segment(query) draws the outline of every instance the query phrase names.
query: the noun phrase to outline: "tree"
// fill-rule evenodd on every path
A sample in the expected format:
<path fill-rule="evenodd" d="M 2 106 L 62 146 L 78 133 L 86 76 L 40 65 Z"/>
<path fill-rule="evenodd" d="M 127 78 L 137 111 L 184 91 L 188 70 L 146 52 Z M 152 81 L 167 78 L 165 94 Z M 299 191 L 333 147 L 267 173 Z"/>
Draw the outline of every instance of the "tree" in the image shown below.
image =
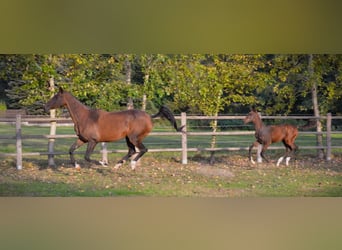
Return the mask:
<path fill-rule="evenodd" d="M 147 102 L 151 103 L 153 110 L 154 108 L 154 104 L 161 105 L 166 101 L 165 99 L 170 93 L 168 87 L 169 79 L 168 75 L 170 67 L 170 59 L 167 55 L 161 54 L 143 54 L 138 56 L 138 62 L 142 76 L 142 84 L 143 105 L 143 110 L 147 109 Z"/>
<path fill-rule="evenodd" d="M 152 54 L 139 55 L 123 54 L 106 55 L 96 54 L 60 54 L 56 55 L 0 55 L 0 84 L 6 92 L 6 102 L 9 108 L 25 108 L 31 113 L 43 113 L 42 107 L 44 103 L 50 96 L 48 89 L 49 78 L 53 77 L 56 85 L 61 85 L 72 92 L 79 99 L 88 106 L 109 110 L 118 110 L 129 98 L 138 104 L 146 95 L 146 102 L 153 111 L 155 105 L 168 104 L 173 110 L 210 115 L 215 115 L 221 112 L 230 113 L 244 111 L 250 105 L 256 105 L 267 114 L 313 113 L 311 84 L 308 69 L 308 55 L 254 55 L 224 54 L 218 55 L 186 54 L 180 55 Z M 321 113 L 331 112 L 342 113 L 341 55 L 313 55 L 313 70 L 317 85 L 317 99 Z"/>
<path fill-rule="evenodd" d="M 44 112 L 42 108 L 44 103 L 49 99 L 50 95 L 48 88 L 49 78 L 54 77 L 56 85 L 63 85 L 69 90 L 78 98 L 87 105 L 108 110 L 113 110 L 119 108 L 119 102 L 123 100 L 123 95 L 128 89 L 124 84 L 124 80 L 122 76 L 122 66 L 121 61 L 117 60 L 114 56 L 106 55 L 83 55 L 69 54 L 65 55 L 28 55 L 24 56 L 24 67 L 20 67 L 20 73 L 12 73 L 8 79 L 9 83 L 9 88 L 6 95 L 12 100 L 14 104 L 27 109 L 32 114 L 39 114 Z M 13 60 L 20 61 L 21 56 L 15 56 Z"/>
<path fill-rule="evenodd" d="M 25 59 L 25 68 L 21 68 L 21 73 L 15 76 L 13 76 L 9 83 L 9 87 L 10 87 L 7 91 L 7 95 L 18 107 L 27 109 L 28 112 L 32 114 L 40 114 L 45 111 L 43 111 L 44 101 L 48 98 L 49 94 L 48 86 L 48 82 L 51 77 L 57 76 L 57 73 L 53 64 L 55 63 L 56 58 L 50 55 L 27 55 Z M 17 58 L 20 60 L 20 57 Z"/>
<path fill-rule="evenodd" d="M 264 64 L 265 66 L 262 70 L 265 76 L 265 85 L 258 94 L 258 99 L 261 106 L 266 114 L 287 114 L 303 110 L 302 103 L 299 101 L 303 90 L 301 86 L 303 85 L 304 77 L 303 72 L 307 71 L 307 68 L 303 55 L 264 55 Z"/>
<path fill-rule="evenodd" d="M 308 81 L 311 86 L 312 103 L 313 107 L 314 115 L 316 117 L 320 117 L 320 113 L 318 101 L 318 87 L 316 75 L 314 69 L 314 61 L 313 56 L 311 53 L 308 57 L 308 77 L 309 77 Z M 316 139 L 317 137 L 317 146 L 319 147 L 323 146 L 323 138 L 322 134 L 317 134 Z M 317 132 L 320 133 L 322 132 L 322 124 L 319 118 L 316 121 Z M 318 158 L 323 159 L 324 155 L 324 153 L 322 149 L 317 149 L 317 154 Z"/>

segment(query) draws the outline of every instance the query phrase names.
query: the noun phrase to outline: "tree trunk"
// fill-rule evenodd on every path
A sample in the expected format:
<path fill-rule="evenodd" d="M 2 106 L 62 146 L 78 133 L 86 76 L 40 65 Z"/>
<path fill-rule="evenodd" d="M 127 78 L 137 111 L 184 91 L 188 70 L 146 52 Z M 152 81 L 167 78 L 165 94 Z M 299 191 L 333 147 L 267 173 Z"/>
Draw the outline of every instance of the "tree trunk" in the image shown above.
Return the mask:
<path fill-rule="evenodd" d="M 309 57 L 308 69 L 311 86 L 311 90 L 313 107 L 315 117 L 319 117 L 320 115 L 318 100 L 317 89 L 317 79 L 314 74 L 313 54 L 310 54 Z M 322 131 L 322 124 L 319 118 L 316 121 L 316 131 L 321 134 L 318 134 L 317 135 L 316 140 L 316 144 L 319 148 L 323 146 L 323 136 L 321 133 Z M 320 160 L 324 158 L 324 153 L 323 149 L 317 149 L 317 156 Z"/>
<path fill-rule="evenodd" d="M 132 71 L 131 63 L 129 57 L 128 55 L 125 61 L 126 80 L 127 85 L 131 85 L 131 81 Z M 129 96 L 128 98 L 127 109 L 134 109 L 134 106 L 132 98 Z"/>
<path fill-rule="evenodd" d="M 217 141 L 217 136 L 215 135 L 213 135 L 211 139 L 211 149 L 214 149 L 216 147 Z M 211 122 L 212 132 L 217 132 L 218 120 L 216 119 Z M 215 161 L 214 154 L 215 156 L 215 151 L 211 151 L 210 162 L 211 165 L 213 165 Z M 217 114 L 216 115 L 217 117 Z"/>
<path fill-rule="evenodd" d="M 142 109 L 144 111 L 146 111 L 147 102 L 147 98 L 146 94 L 143 94 Z M 146 85 L 148 83 L 149 79 L 149 74 L 145 74 L 144 77 L 144 85 Z"/>
<path fill-rule="evenodd" d="M 215 132 L 213 133 L 217 132 L 217 130 L 218 120 L 216 119 L 211 122 L 212 132 Z M 216 135 L 213 135 L 211 139 L 211 148 L 215 148 L 216 147 L 217 137 Z"/>

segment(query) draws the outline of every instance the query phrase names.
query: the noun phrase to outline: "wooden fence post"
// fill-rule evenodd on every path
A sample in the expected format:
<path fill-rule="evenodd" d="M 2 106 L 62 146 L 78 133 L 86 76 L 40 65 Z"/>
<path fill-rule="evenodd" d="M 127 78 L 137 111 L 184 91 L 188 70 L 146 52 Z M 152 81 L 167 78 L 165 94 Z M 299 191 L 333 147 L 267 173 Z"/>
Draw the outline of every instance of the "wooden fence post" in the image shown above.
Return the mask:
<path fill-rule="evenodd" d="M 55 138 L 49 138 L 48 141 L 48 166 L 51 167 L 55 167 L 54 154 L 54 146 Z M 50 134 L 51 136 L 55 136 L 56 134 L 56 120 L 55 122 L 56 115 L 56 111 L 57 110 L 54 109 L 50 110 L 50 118 L 52 119 L 50 123 Z"/>
<path fill-rule="evenodd" d="M 48 166 L 51 167 L 55 167 L 56 165 L 54 159 L 54 148 L 55 138 L 49 138 L 48 143 Z M 56 120 L 55 122 L 56 114 L 56 109 L 51 109 L 50 112 L 50 116 L 51 120 L 50 125 L 50 134 L 51 136 L 55 136 L 56 134 Z M 53 94 L 55 87 L 54 78 L 52 75 L 49 80 L 49 89 L 51 93 L 51 97 L 53 97 L 54 94 Z M 51 55 L 50 56 L 50 60 L 52 60 Z"/>
<path fill-rule="evenodd" d="M 326 134 L 326 148 L 327 146 L 326 155 L 326 160 L 329 161 L 331 160 L 331 131 L 332 121 L 332 117 L 331 113 L 328 113 L 327 115 Z"/>
<path fill-rule="evenodd" d="M 263 145 L 262 144 L 258 144 L 257 149 L 257 161 L 258 163 L 262 163 L 261 150 L 262 152 Z"/>
<path fill-rule="evenodd" d="M 18 170 L 21 170 L 22 168 L 22 142 L 21 119 L 21 114 L 17 114 L 16 117 L 16 166 Z"/>
<path fill-rule="evenodd" d="M 182 139 L 182 164 L 187 164 L 187 132 L 186 134 L 187 128 L 186 130 L 187 120 L 186 114 L 187 113 L 183 112 L 181 114 L 181 126 L 183 126 Z"/>
<path fill-rule="evenodd" d="M 101 145 L 102 161 L 99 163 L 107 165 L 108 163 L 108 155 L 107 144 L 104 142 L 102 142 Z"/>

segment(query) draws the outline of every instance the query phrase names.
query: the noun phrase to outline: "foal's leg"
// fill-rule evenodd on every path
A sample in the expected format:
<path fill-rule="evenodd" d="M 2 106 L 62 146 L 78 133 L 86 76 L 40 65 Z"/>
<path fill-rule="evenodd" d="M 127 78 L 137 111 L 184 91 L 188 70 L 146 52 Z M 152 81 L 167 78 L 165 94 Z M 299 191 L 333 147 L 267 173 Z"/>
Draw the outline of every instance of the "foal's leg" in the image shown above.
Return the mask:
<path fill-rule="evenodd" d="M 256 140 L 249 148 L 249 158 L 252 164 L 255 164 L 255 160 L 254 162 L 252 155 L 252 150 L 254 147 L 258 147 L 259 145 L 259 144 Z M 257 157 L 258 159 L 258 156 Z"/>
<path fill-rule="evenodd" d="M 128 155 L 126 155 L 120 160 L 119 160 L 115 166 L 116 169 L 120 167 L 125 162 L 133 155 L 136 153 L 135 147 L 134 144 L 133 145 L 127 136 L 126 137 L 126 142 L 129 150 L 127 154 Z"/>
<path fill-rule="evenodd" d="M 290 158 L 289 156 L 288 158 L 289 150 L 291 150 L 290 146 L 284 141 L 283 142 L 284 145 L 286 150 L 285 155 L 280 157 L 277 162 L 276 166 L 279 166 L 280 164 L 284 159 L 285 157 L 286 159 L 286 165 L 288 165 L 288 160 L 289 162 Z"/>
<path fill-rule="evenodd" d="M 283 156 L 278 159 L 277 166 L 279 166 L 281 162 L 282 162 L 285 157 L 285 163 L 287 167 L 291 158 L 294 154 L 298 148 L 294 141 L 295 138 L 293 138 L 291 142 L 291 140 L 284 140 L 283 143 L 286 148 L 286 152 L 284 156 Z"/>
<path fill-rule="evenodd" d="M 261 157 L 267 162 L 269 162 L 269 161 L 265 156 L 265 152 L 270 144 L 268 142 L 267 144 L 263 144 L 263 146 L 260 155 L 261 153 Z"/>
<path fill-rule="evenodd" d="M 288 145 L 290 151 L 288 153 L 287 151 L 286 158 L 286 166 L 290 165 L 289 164 L 289 162 L 291 158 L 292 155 L 293 157 L 298 148 L 296 144 L 294 143 L 290 143 L 292 144 Z"/>
<path fill-rule="evenodd" d="M 70 150 L 69 148 L 70 161 L 71 159 L 71 164 L 75 166 L 75 167 L 79 167 L 79 166 L 76 162 L 74 156 L 74 151 L 85 143 L 85 142 L 79 139 L 77 139 L 77 141 L 71 145 Z"/>

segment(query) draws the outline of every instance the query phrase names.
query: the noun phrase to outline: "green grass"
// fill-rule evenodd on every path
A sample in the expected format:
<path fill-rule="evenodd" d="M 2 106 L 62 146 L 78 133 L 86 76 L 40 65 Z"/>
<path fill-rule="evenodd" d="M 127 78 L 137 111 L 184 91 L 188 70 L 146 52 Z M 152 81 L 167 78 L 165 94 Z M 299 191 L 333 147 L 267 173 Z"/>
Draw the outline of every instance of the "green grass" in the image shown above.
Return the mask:
<path fill-rule="evenodd" d="M 148 153 L 143 157 L 141 165 L 136 171 L 132 171 L 127 164 L 118 170 L 113 169 L 114 164 L 124 153 L 109 154 L 110 167 L 106 168 L 87 164 L 81 155 L 75 155 L 82 167 L 79 171 L 69 165 L 69 155 L 59 155 L 55 157 L 57 165 L 56 169 L 47 168 L 47 156 L 35 157 L 23 157 L 23 170 L 19 171 L 15 169 L 15 160 L 11 158 L 0 158 L 0 196 L 51 196 L 55 197 L 78 196 L 96 197 L 100 196 L 144 196 L 173 197 L 292 197 L 315 196 L 342 197 L 342 155 L 340 150 L 333 150 L 334 156 L 332 162 L 318 161 L 315 157 L 315 150 L 300 150 L 297 154 L 296 160 L 291 160 L 291 166 L 276 167 L 274 162 L 283 154 L 283 150 L 267 150 L 268 157 L 274 161 L 268 164 L 251 165 L 247 158 L 247 151 L 229 152 L 216 152 L 215 157 L 215 165 L 209 165 L 210 152 L 189 152 L 189 165 L 180 164 L 180 152 L 156 153 Z M 180 147 L 180 136 L 148 136 L 145 143 L 148 148 L 175 147 Z M 218 136 L 218 147 L 248 147 L 255 139 L 251 136 Z M 23 152 L 29 152 L 36 151 L 47 152 L 47 140 L 41 139 L 31 139 L 23 141 Z M 188 147 L 197 147 L 201 148 L 210 146 L 210 136 L 190 136 L 188 140 Z M 49 134 L 49 128 L 23 126 L 22 133 L 26 135 Z M 57 139 L 55 143 L 55 150 L 61 152 L 67 152 L 74 139 Z M 300 135 L 297 140 L 298 146 L 315 145 L 315 135 Z M 0 152 L 15 152 L 15 140 L 0 140 L 1 147 Z M 0 135 L 14 135 L 14 126 L 0 125 Z M 109 149 L 127 149 L 124 141 L 107 144 Z M 58 127 L 57 134 L 74 134 L 73 127 Z M 333 134 L 333 145 L 342 145 L 342 134 Z M 93 154 L 92 159 L 100 159 L 100 154 Z M 83 153 L 86 147 L 82 147 L 78 152 Z"/>
<path fill-rule="evenodd" d="M 234 154 L 217 154 L 215 165 L 209 165 L 206 155 L 192 154 L 188 165 L 182 165 L 177 155 L 172 153 L 156 153 L 145 156 L 137 170 L 133 172 L 127 164 L 117 170 L 113 169 L 113 164 L 106 168 L 100 166 L 88 165 L 83 161 L 81 161 L 82 168 L 78 170 L 59 161 L 57 168 L 53 169 L 45 167 L 44 160 L 25 160 L 23 170 L 19 171 L 15 169 L 14 159 L 8 159 L 0 161 L 0 196 L 30 196 L 49 197 L 84 196 L 91 197 L 114 196 L 146 196 L 169 197 L 308 197 L 342 197 L 342 155 L 337 156 L 329 163 L 318 161 L 309 155 L 299 157 L 289 166 L 276 167 L 274 163 L 251 165 L 247 158 Z"/>
<path fill-rule="evenodd" d="M 20 183 L 16 182 L 11 183 L 0 183 L 0 192 L 1 196 L 24 196 L 33 197 L 37 196 L 42 197 L 94 197 L 117 196 L 134 196 L 143 195 L 139 192 L 127 190 L 99 190 L 92 187 L 80 186 L 82 187 L 74 187 L 71 185 L 60 183 L 53 183 L 31 182 L 22 182 Z"/>

